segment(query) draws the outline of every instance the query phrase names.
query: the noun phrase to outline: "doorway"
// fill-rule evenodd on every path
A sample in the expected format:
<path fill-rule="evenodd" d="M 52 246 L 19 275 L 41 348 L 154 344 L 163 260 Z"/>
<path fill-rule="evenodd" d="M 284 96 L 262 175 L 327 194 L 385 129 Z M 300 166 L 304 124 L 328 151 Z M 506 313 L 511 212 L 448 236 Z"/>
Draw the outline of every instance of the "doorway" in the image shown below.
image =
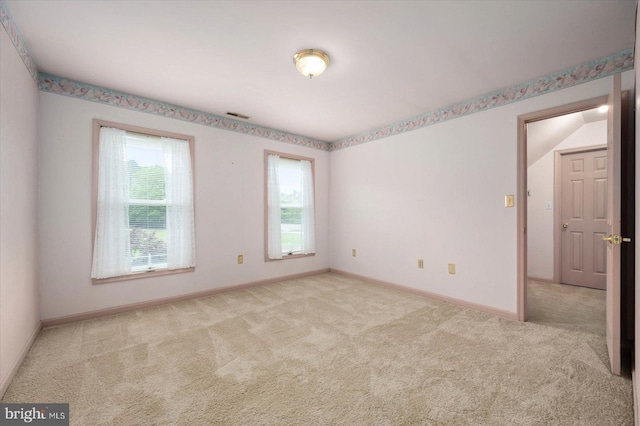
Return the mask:
<path fill-rule="evenodd" d="M 611 90 L 609 95 L 519 116 L 517 131 L 518 135 L 517 156 L 517 223 L 518 227 L 517 240 L 517 314 L 520 321 L 527 321 L 527 284 L 528 280 L 527 251 L 527 240 L 530 236 L 528 228 L 527 201 L 527 136 L 528 124 L 598 107 L 606 103 L 608 107 L 607 142 L 607 182 L 608 214 L 606 280 L 606 341 L 611 371 L 615 374 L 621 374 L 621 366 L 628 370 L 629 350 L 632 346 L 634 331 L 634 287 L 635 265 L 633 261 L 635 254 L 635 243 L 632 238 L 635 227 L 635 147 L 633 136 L 635 132 L 635 117 L 633 105 L 629 101 L 634 98 L 626 92 L 622 93 L 620 73 L 611 77 Z"/>
<path fill-rule="evenodd" d="M 540 121 L 597 108 L 607 103 L 607 95 L 587 100 L 548 109 L 523 115 L 518 117 L 518 161 L 517 198 L 519 204 L 517 212 L 518 240 L 517 273 L 518 278 L 517 295 L 517 306 L 518 320 L 527 321 L 527 279 L 529 274 L 527 250 L 529 233 L 527 232 L 528 216 L 528 167 L 542 157 L 550 149 L 543 149 L 539 152 L 528 154 L 528 124 Z M 547 245 L 554 237 L 546 238 Z M 553 245 L 547 246 L 547 250 L 553 250 Z M 530 195 L 535 196 L 536 192 L 531 191 Z"/>
<path fill-rule="evenodd" d="M 593 206 L 594 201 L 606 202 L 606 168 L 606 154 L 594 154 L 606 152 L 607 126 L 607 112 L 592 108 L 587 110 L 565 114 L 527 124 L 527 191 L 526 204 L 528 236 L 527 247 L 527 276 L 542 281 L 583 285 L 578 282 L 562 281 L 562 237 L 574 231 L 576 245 L 586 238 L 593 240 L 593 236 L 578 233 L 584 225 L 585 219 L 596 220 L 606 215 L 605 204 Z M 562 189 L 562 173 L 566 173 L 567 187 Z M 581 262 L 575 262 L 573 270 L 585 269 Z M 586 181 L 584 177 L 592 177 L 596 172 L 598 181 Z M 566 214 L 562 215 L 562 199 L 573 205 L 563 206 Z M 590 241 L 589 258 L 593 259 Z M 563 169 L 563 161 L 568 162 Z M 594 198 L 593 190 L 597 191 Z M 589 205 L 584 205 L 587 200 Z"/>
<path fill-rule="evenodd" d="M 607 178 L 606 174 L 607 110 L 600 106 L 527 123 L 527 272 L 528 316 L 530 321 L 556 327 L 589 333 L 605 338 L 605 325 L 606 247 L 602 237 L 607 235 Z"/>

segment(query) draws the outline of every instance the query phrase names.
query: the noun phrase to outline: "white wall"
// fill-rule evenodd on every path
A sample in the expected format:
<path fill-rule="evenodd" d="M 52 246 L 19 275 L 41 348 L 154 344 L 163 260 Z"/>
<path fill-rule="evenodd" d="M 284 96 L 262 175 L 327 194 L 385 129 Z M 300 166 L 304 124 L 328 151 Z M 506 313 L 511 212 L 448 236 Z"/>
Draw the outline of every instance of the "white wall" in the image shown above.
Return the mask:
<path fill-rule="evenodd" d="M 331 267 L 337 269 L 515 313 L 517 300 L 516 253 L 517 249 L 516 208 L 504 208 L 504 195 L 516 193 L 517 115 L 607 94 L 611 84 L 611 77 L 599 80 L 384 139 L 333 152 L 331 158 L 330 214 L 331 218 Z M 623 74 L 623 87 L 631 86 L 632 72 Z M 447 275 L 447 263 L 456 263 L 457 275 Z M 417 269 L 417 258 L 425 259 L 425 269 Z M 357 257 L 350 256 L 353 248 L 357 249 Z"/>
<path fill-rule="evenodd" d="M 4 394 L 12 376 L 16 372 L 23 355 L 39 327 L 38 221 L 37 217 L 38 183 L 38 103 L 39 93 L 35 83 L 4 29 L 0 25 L 0 397 Z"/>
<path fill-rule="evenodd" d="M 606 114 L 603 114 L 605 120 L 585 124 L 557 145 L 554 150 L 548 152 L 528 168 L 528 188 L 531 194 L 528 199 L 528 215 L 527 219 L 529 232 L 528 237 L 528 276 L 538 278 L 553 280 L 554 268 L 554 209 L 561 206 L 554 206 L 554 163 L 555 151 L 566 149 L 598 145 L 607 145 L 607 127 Z M 551 209 L 546 208 L 546 202 L 551 202 Z"/>
<path fill-rule="evenodd" d="M 328 243 L 329 153 L 279 142 L 48 93 L 41 93 L 40 111 L 41 153 L 41 230 L 42 318 L 46 319 L 168 297 L 327 268 L 329 264 Z M 186 134 L 195 136 L 197 268 L 195 272 L 167 276 L 93 285 L 90 279 L 92 248 L 92 122 L 94 118 Z M 266 149 L 316 158 L 316 211 L 317 255 L 310 257 L 264 263 L 264 201 L 263 156 Z M 237 265 L 238 254 L 244 254 L 244 265 Z"/>

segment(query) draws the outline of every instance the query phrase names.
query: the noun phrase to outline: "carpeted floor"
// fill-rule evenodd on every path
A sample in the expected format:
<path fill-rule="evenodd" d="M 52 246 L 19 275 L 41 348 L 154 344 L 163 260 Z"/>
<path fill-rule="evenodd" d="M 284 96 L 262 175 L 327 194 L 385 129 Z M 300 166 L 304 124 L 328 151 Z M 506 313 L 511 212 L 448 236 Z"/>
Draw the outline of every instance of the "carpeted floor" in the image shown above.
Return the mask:
<path fill-rule="evenodd" d="M 555 284 L 529 280 L 528 287 L 528 321 L 555 327 L 589 333 L 605 338 L 606 328 L 606 292 L 602 290 L 559 284 Z"/>
<path fill-rule="evenodd" d="M 109 317 L 43 329 L 2 402 L 70 402 L 72 425 L 327 425 L 632 425 L 633 419 L 631 380 L 609 374 L 604 340 L 597 334 L 533 323 L 518 323 L 330 273 Z"/>

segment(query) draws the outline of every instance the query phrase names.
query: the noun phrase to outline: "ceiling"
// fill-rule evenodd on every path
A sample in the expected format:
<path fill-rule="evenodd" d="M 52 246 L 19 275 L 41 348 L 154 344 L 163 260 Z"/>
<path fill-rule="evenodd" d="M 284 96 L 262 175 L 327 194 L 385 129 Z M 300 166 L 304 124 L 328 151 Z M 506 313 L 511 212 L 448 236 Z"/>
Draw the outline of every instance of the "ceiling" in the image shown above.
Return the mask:
<path fill-rule="evenodd" d="M 583 126 L 590 123 L 607 120 L 607 115 L 606 111 L 599 111 L 599 107 L 587 110 L 559 116 L 526 124 L 527 126 L 527 166 L 531 166 L 546 154 Z"/>
<path fill-rule="evenodd" d="M 37 1 L 8 1 L 8 5 L 39 71 L 219 115 L 232 111 L 250 116 L 249 122 L 320 140 L 332 142 L 437 109 L 467 99 L 612 54 L 633 47 L 636 1 L 351 1 Z M 332 62 L 324 74 L 311 80 L 299 75 L 292 61 L 293 53 L 304 48 L 320 48 L 329 54 Z"/>

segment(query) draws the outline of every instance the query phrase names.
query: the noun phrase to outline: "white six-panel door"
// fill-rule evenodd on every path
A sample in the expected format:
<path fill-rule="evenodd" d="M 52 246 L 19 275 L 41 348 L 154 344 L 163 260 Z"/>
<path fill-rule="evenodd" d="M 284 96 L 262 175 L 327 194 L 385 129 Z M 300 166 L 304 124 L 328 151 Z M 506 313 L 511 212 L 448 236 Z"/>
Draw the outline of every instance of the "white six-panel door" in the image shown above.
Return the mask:
<path fill-rule="evenodd" d="M 601 289 L 606 289 L 606 242 L 601 238 L 607 235 L 608 228 L 607 183 L 607 149 L 598 149 L 561 155 L 561 221 L 561 283 Z"/>

